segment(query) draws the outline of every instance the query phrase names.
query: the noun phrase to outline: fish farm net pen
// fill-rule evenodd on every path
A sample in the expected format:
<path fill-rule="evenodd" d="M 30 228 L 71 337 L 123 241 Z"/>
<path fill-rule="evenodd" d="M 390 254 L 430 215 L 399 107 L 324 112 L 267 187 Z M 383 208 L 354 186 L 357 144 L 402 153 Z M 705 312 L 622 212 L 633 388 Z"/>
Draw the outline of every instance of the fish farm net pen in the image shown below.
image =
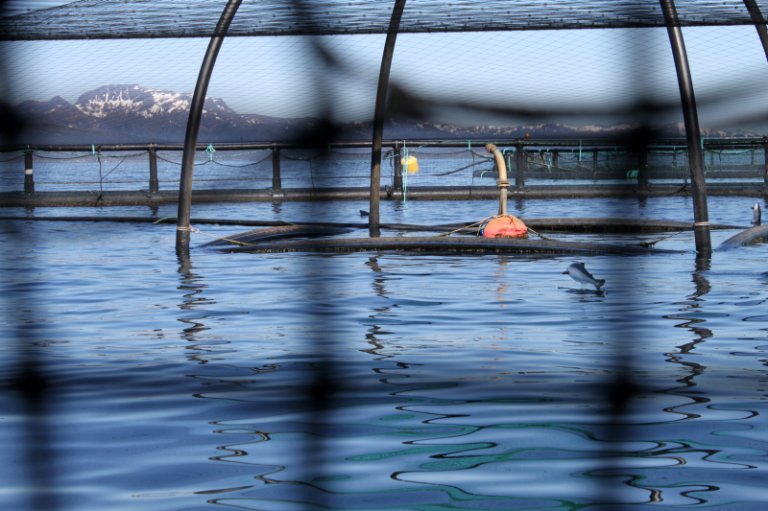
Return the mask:
<path fill-rule="evenodd" d="M 740 230 L 714 250 L 743 250 L 767 236 L 766 229 L 710 221 L 709 197 L 768 198 L 767 0 L 552 0 L 548 1 L 402 0 L 162 0 L 0 0 L 0 199 L 3 246 L 4 367 L 4 451 L 13 453 L 0 493 L 18 511 L 152 506 L 172 510 L 226 507 L 298 509 L 653 509 L 660 507 L 748 510 L 766 494 L 744 490 L 766 466 L 758 454 L 765 451 L 749 414 L 749 398 L 710 403 L 694 379 L 710 370 L 698 355 L 731 313 L 707 310 L 713 266 L 712 234 Z M 415 213 L 421 201 L 487 201 L 489 208 L 466 216 L 492 215 L 497 200 L 502 221 L 519 211 L 532 238 L 479 237 L 478 220 L 440 222 L 442 202 L 428 215 Z M 687 256 L 691 267 L 673 274 L 690 279 L 690 288 L 658 306 L 671 282 L 652 283 L 654 298 L 643 301 L 645 258 L 673 266 Z M 531 289 L 563 257 L 594 256 L 607 276 L 580 261 L 564 272 L 584 288 L 537 296 Z M 526 205 L 552 199 L 602 203 L 578 218 L 527 215 Z M 660 422 L 636 409 L 657 398 L 676 420 L 659 438 L 635 436 Z M 656 199 L 683 203 L 686 221 L 637 218 Z M 645 362 L 675 364 L 673 389 L 657 390 Z M 249 218 L 246 208 L 225 215 L 224 203 L 272 203 L 275 220 Z M 205 231 L 206 243 L 190 244 L 201 225 L 259 227 L 239 234 Z M 340 202 L 366 201 L 357 221 L 342 221 Z M 653 345 L 660 320 L 678 322 L 664 347 Z M 124 250 L 103 245 L 109 222 L 118 223 Z M 151 215 L 108 214 L 111 206 L 150 206 Z M 728 373 L 718 391 L 763 378 Z M 287 221 L 301 208 L 281 210 L 289 202 L 307 202 L 310 220 Z M 747 289 L 737 307 L 752 308 L 763 291 Z M 510 261 L 527 268 L 526 281 L 503 271 Z M 47 207 L 87 207 L 82 215 L 52 213 Z M 625 302 L 617 306 L 603 290 L 606 278 Z M 733 351 L 745 366 L 764 350 Z M 435 359 L 458 361 L 450 370 L 430 372 Z M 766 318 L 759 313 L 741 319 L 744 331 Z M 703 439 L 693 426 L 721 422 Z M 175 246 L 155 246 L 174 227 Z M 562 340 L 563 359 L 555 359 L 551 339 Z M 341 344 L 360 330 L 363 346 Z M 575 356 L 599 344 L 580 367 Z M 184 408 L 174 408 L 174 393 L 184 394 Z M 84 462 L 80 455 L 95 447 L 99 454 Z M 377 418 L 369 424 L 359 417 L 371 409 Z M 722 471 L 701 476 L 710 461 Z M 87 413 L 68 416 L 61 403 Z M 546 446 L 526 445 L 540 433 Z M 631 234 L 657 235 L 638 244 Z M 129 239 L 133 229 L 153 241 Z M 730 441 L 731 453 L 710 445 Z M 674 250 L 655 247 L 672 238 Z M 554 475 L 566 464 L 566 482 Z M 134 410 L 126 422 L 119 406 Z M 366 274 L 355 281 L 357 262 Z M 174 363 L 160 364 L 169 350 Z"/>

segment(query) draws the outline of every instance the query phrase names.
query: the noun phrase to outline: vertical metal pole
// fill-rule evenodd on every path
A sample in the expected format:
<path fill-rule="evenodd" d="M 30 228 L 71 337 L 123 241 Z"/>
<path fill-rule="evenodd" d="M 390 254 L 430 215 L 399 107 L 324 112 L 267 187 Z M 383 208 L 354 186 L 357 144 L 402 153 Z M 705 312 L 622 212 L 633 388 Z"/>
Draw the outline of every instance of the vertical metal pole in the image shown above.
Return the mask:
<path fill-rule="evenodd" d="M 177 249 L 188 249 L 190 240 L 190 220 L 195 151 L 202 113 L 209 82 L 218 54 L 232 20 L 242 0 L 229 0 L 223 11 L 206 51 L 200 70 L 192 100 L 185 134 L 179 190 L 176 245 Z"/>
<path fill-rule="evenodd" d="M 31 150 L 26 150 L 24 153 L 25 167 L 24 176 L 25 174 L 24 183 L 24 191 L 25 195 L 30 195 L 34 194 L 35 190 L 34 182 L 33 161 L 33 154 Z"/>
<path fill-rule="evenodd" d="M 768 187 L 768 137 L 764 137 L 763 139 L 764 165 L 764 184 Z"/>
<path fill-rule="evenodd" d="M 755 0 L 744 0 L 744 3 L 755 25 L 755 27 L 767 58 L 768 60 L 768 31 L 766 27 L 766 21 L 761 12 Z"/>
<path fill-rule="evenodd" d="M 597 179 L 598 165 L 598 149 L 593 149 L 592 154 L 592 175 L 593 179 Z"/>
<path fill-rule="evenodd" d="M 148 149 L 149 167 L 149 194 L 157 194 L 159 191 L 159 181 L 158 177 L 157 156 L 157 150 L 154 145 L 150 145 Z"/>
<path fill-rule="evenodd" d="M 369 236 L 378 237 L 380 233 L 380 190 L 383 129 L 391 65 L 396 40 L 402 14 L 405 4 L 405 0 L 395 0 L 391 18 L 384 47 L 377 90 L 373 127 L 369 214 Z"/>
<path fill-rule="evenodd" d="M 681 98 L 688 150 L 688 156 L 692 185 L 692 194 L 694 209 L 694 229 L 696 249 L 700 257 L 711 257 L 711 243 L 706 190 L 701 149 L 701 137 L 693 86 L 682 31 L 673 0 L 660 0 L 661 7 L 664 15 L 676 69 Z"/>
<path fill-rule="evenodd" d="M 648 158 L 647 145 L 640 148 L 637 156 L 638 168 L 637 180 L 639 189 L 643 191 L 647 191 L 649 183 L 648 168 Z"/>
<path fill-rule="evenodd" d="M 393 178 L 393 189 L 398 192 L 403 192 L 403 168 L 401 158 L 400 147 L 397 143 L 393 148 L 394 175 Z"/>
<path fill-rule="evenodd" d="M 516 165 L 515 182 L 515 187 L 518 189 L 523 189 L 525 182 L 526 158 L 525 148 L 523 142 L 518 142 L 515 147 L 515 161 Z"/>
<path fill-rule="evenodd" d="M 279 147 L 273 145 L 272 150 L 272 189 L 273 193 L 277 193 L 281 191 L 282 186 L 281 177 L 281 172 L 280 151 Z"/>

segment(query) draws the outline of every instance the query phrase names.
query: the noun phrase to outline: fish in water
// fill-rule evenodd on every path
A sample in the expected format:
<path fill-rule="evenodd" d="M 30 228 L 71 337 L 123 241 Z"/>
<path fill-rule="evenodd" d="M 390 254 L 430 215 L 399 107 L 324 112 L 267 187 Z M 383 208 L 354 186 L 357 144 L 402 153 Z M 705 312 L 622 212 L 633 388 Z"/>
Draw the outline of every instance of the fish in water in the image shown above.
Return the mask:
<path fill-rule="evenodd" d="M 583 285 L 585 284 L 589 284 L 594 286 L 598 292 L 603 291 L 603 287 L 605 283 L 605 279 L 596 279 L 586 268 L 584 262 L 573 262 L 562 274 L 567 274 L 573 279 Z"/>
<path fill-rule="evenodd" d="M 757 226 L 761 225 L 761 208 L 759 203 L 755 203 L 752 209 L 753 211 L 753 215 L 752 224 L 757 225 Z"/>

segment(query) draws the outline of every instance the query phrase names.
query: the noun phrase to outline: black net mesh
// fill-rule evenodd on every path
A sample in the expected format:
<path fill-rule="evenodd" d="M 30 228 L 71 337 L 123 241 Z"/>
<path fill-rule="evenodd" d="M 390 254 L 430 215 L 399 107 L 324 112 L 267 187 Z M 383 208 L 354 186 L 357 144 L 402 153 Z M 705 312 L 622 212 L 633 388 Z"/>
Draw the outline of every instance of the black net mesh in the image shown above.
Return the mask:
<path fill-rule="evenodd" d="M 667 209 L 686 218 L 664 224 L 674 234 L 630 239 L 636 255 L 671 237 L 689 249 L 652 259 L 600 255 L 589 263 L 610 281 L 611 299 L 599 289 L 562 289 L 556 279 L 567 266 L 562 253 L 446 257 L 434 240 L 404 256 L 376 248 L 361 256 L 223 254 L 202 246 L 169 255 L 182 159 L 181 149 L 200 62 L 226 1 L 87 0 L 67 2 L 15 2 L 0 23 L 0 90 L 3 134 L 0 167 L 3 206 L 26 206 L 3 220 L 4 361 L 2 377 L 13 405 L 2 424 L 14 463 L 7 463 L 1 494 L 40 510 L 157 502 L 165 509 L 253 508 L 310 509 L 649 509 L 659 505 L 751 510 L 763 496 L 756 474 L 764 473 L 765 442 L 754 433 L 765 396 L 764 257 L 742 254 L 727 272 L 710 272 L 710 259 L 693 255 L 688 188 L 691 177 L 675 68 L 658 1 L 408 1 L 392 65 L 380 191 L 391 201 L 389 239 L 431 229 L 447 235 L 482 221 L 453 226 L 408 224 L 415 214 L 433 223 L 464 220 L 452 205 L 411 204 L 415 198 L 445 198 L 449 186 L 477 218 L 494 213 L 499 169 L 483 142 L 496 140 L 519 195 L 513 209 L 555 232 L 561 247 L 577 237 L 595 248 L 619 216 L 642 228 L 648 199 L 670 194 Z M 384 41 L 394 1 L 243 1 L 214 68 L 194 161 L 196 203 L 214 218 L 193 222 L 211 231 L 194 233 L 229 243 L 230 226 L 360 226 L 371 213 L 363 210 L 370 193 L 372 120 Z M 677 6 L 695 82 L 708 179 L 745 178 L 752 192 L 765 190 L 768 67 L 748 4 L 768 11 L 768 2 L 679 0 Z M 573 204 L 594 215 L 603 231 L 567 233 L 561 221 Z M 181 411 L 180 418 L 146 412 L 145 407 L 171 410 L 176 399 L 216 402 L 215 412 Z M 415 454 L 410 473 L 371 464 Z M 382 406 L 370 424 L 351 424 L 365 403 Z M 280 441 L 295 446 L 296 459 L 283 459 L 269 448 Z M 241 471 L 223 481 L 217 465 L 231 460 Z M 377 237 L 332 240 L 367 249 Z M 73 216 L 43 205 L 88 206 Z M 564 359 L 554 361 L 547 344 L 561 340 Z M 708 463 L 734 469 L 712 475 L 699 472 Z M 475 345 L 483 357 L 465 360 L 458 352 Z M 649 401 L 662 420 L 634 411 Z M 609 200 L 594 200 L 603 183 Z M 615 239 L 628 243 L 623 222 Z M 556 190 L 570 201 L 551 203 Z M 133 453 L 148 457 L 131 466 Z"/>
<path fill-rule="evenodd" d="M 0 31 L 5 39 L 89 39 L 183 37 L 208 37 L 213 34 L 224 3 L 219 0 L 188 1 L 184 0 L 83 0 L 2 19 Z M 407 4 L 399 32 L 446 32 L 638 27 L 664 27 L 664 20 L 659 3 L 646 1 L 593 1 L 573 0 L 527 1 L 496 1 L 470 0 L 446 2 L 439 0 L 414 0 Z M 229 36 L 386 33 L 392 9 L 391 1 L 339 0 L 312 1 L 307 9 L 292 2 L 270 0 L 243 3 L 229 31 Z M 714 1 L 690 0 L 676 2 L 681 26 L 738 25 L 751 24 L 752 20 L 744 3 L 738 0 Z M 768 2 L 756 2 L 763 8 Z"/>

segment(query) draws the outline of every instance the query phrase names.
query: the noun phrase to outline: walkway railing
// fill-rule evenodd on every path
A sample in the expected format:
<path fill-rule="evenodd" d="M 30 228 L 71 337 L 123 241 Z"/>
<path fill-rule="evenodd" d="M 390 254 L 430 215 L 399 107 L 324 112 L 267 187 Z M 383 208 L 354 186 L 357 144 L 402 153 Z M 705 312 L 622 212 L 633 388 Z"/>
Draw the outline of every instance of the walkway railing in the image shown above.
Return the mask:
<path fill-rule="evenodd" d="M 118 204 L 175 201 L 178 189 L 182 144 L 107 144 L 103 145 L 29 145 L 0 148 L 0 205 L 10 206 L 52 204 Z M 369 194 L 370 142 L 342 142 L 320 149 L 281 143 L 200 144 L 196 149 L 195 200 L 208 201 L 253 200 L 364 199 Z M 609 140 L 552 140 L 512 139 L 492 141 L 502 150 L 510 175 L 510 196 L 580 194 L 668 193 L 670 189 L 686 188 L 689 177 L 685 139 L 662 139 L 638 151 Z M 382 196 L 389 199 L 422 198 L 495 198 L 496 169 L 492 158 L 483 148 L 485 141 L 447 140 L 411 141 L 385 141 Z M 704 164 L 711 193 L 762 194 L 768 186 L 768 138 L 720 138 L 704 140 Z"/>

